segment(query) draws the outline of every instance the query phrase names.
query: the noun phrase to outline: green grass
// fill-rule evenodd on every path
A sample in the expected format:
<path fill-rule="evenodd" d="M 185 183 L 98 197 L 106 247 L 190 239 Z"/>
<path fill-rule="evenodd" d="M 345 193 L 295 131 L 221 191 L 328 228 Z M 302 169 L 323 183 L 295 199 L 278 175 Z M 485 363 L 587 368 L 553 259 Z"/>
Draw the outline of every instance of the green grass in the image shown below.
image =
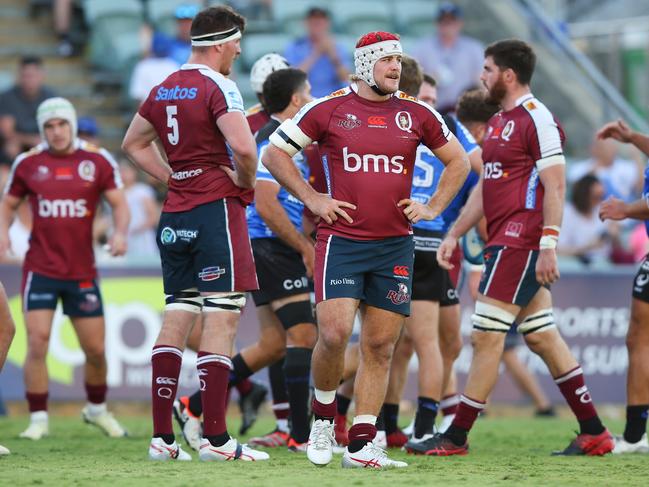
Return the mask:
<path fill-rule="evenodd" d="M 649 459 L 646 455 L 596 458 L 576 458 L 550 457 L 549 452 L 566 446 L 572 436 L 575 422 L 563 419 L 509 419 L 488 417 L 479 421 L 471 437 L 471 453 L 465 457 L 438 458 L 414 457 L 398 451 L 390 451 L 391 456 L 410 462 L 410 467 L 400 470 L 384 471 L 342 470 L 337 456 L 328 467 L 318 468 L 310 464 L 304 456 L 277 449 L 270 451 L 271 461 L 252 464 L 243 462 L 202 464 L 198 461 L 160 464 L 148 461 L 146 456 L 150 432 L 150 419 L 145 416 L 131 417 L 124 420 L 131 433 L 130 438 L 114 440 L 103 437 L 93 428 L 74 418 L 51 417 L 50 437 L 37 442 L 16 438 L 27 422 L 26 415 L 0 420 L 0 442 L 12 450 L 12 456 L 0 457 L 0 486 L 35 485 L 101 485 L 128 486 L 156 485 L 160 487 L 209 485 L 230 486 L 303 486 L 321 487 L 349 485 L 379 487 L 383 486 L 466 485 L 576 485 L 580 486 L 605 485 L 648 485 Z M 260 434 L 270 430 L 272 423 L 269 417 L 255 424 L 252 434 Z M 621 429 L 620 421 L 609 424 L 616 432 Z"/>

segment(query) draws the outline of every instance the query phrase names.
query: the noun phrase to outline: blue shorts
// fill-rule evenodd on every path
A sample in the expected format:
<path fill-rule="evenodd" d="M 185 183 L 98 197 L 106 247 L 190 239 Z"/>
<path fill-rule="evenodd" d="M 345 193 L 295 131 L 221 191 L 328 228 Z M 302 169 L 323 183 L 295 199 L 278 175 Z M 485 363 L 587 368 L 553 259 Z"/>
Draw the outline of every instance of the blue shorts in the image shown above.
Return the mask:
<path fill-rule="evenodd" d="M 339 298 L 352 298 L 362 300 L 368 305 L 409 316 L 412 287 L 412 279 L 414 259 L 414 244 L 412 236 L 396 237 L 378 240 L 354 240 L 332 235 L 322 235 L 317 237 L 314 277 L 317 303 L 325 300 Z"/>
<path fill-rule="evenodd" d="M 258 289 L 254 262 L 248 233 L 244 205 L 236 198 L 227 198 L 201 205 L 184 212 L 162 212 L 157 233 L 157 242 L 161 257 L 164 291 L 169 294 L 195 288 L 202 292 L 216 292 L 249 291 Z"/>
<path fill-rule="evenodd" d="M 26 271 L 23 278 L 23 308 L 25 312 L 44 309 L 55 310 L 60 297 L 64 313 L 70 317 L 96 317 L 103 316 L 103 305 L 100 291 L 96 280 L 79 281 L 75 280 L 65 280 L 48 277 L 31 271 Z"/>

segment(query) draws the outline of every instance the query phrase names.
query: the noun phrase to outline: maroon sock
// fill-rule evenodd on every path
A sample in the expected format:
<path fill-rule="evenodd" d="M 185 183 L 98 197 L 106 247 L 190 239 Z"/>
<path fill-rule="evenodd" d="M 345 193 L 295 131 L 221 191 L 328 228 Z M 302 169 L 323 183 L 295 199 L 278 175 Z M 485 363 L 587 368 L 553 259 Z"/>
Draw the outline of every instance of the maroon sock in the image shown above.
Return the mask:
<path fill-rule="evenodd" d="M 453 422 L 453 426 L 469 431 L 473 425 L 480 412 L 484 410 L 486 402 L 484 402 L 472 399 L 464 395 L 460 396 L 460 403 L 458 404 Z"/>
<path fill-rule="evenodd" d="M 351 426 L 348 432 L 349 443 L 348 448 L 350 453 L 354 453 L 362 449 L 365 445 L 373 440 L 376 436 L 377 428 L 374 424 L 368 423 L 358 423 Z"/>
<path fill-rule="evenodd" d="M 153 347 L 151 362 L 152 364 L 152 402 L 153 424 L 154 436 L 165 435 L 173 435 L 172 418 L 172 411 L 173 405 L 176 395 L 178 379 L 182 363 L 182 351 L 176 347 L 162 345 Z"/>
<path fill-rule="evenodd" d="M 96 385 L 92 385 L 85 382 L 85 388 L 88 402 L 94 404 L 102 404 L 106 402 L 107 388 L 107 384 Z"/>
<path fill-rule="evenodd" d="M 44 393 L 34 393 L 26 392 L 26 397 L 28 404 L 30 413 L 41 411 L 47 411 L 48 392 Z"/>
<path fill-rule="evenodd" d="M 290 407 L 289 403 L 284 401 L 280 402 L 273 400 L 273 404 L 272 409 L 275 416 L 277 420 L 288 419 L 290 414 Z"/>
<path fill-rule="evenodd" d="M 451 415 L 456 414 L 457 407 L 460 401 L 460 396 L 456 392 L 455 394 L 451 394 L 443 397 L 440 403 L 440 408 L 444 416 L 448 416 Z"/>
<path fill-rule="evenodd" d="M 554 380 L 580 424 L 581 429 L 581 433 L 592 434 L 599 434 L 603 432 L 604 428 L 599 419 L 588 388 L 585 384 L 583 373 L 580 365 Z"/>
<path fill-rule="evenodd" d="M 312 401 L 312 411 L 316 419 L 322 419 L 326 420 L 333 421 L 337 413 L 337 405 L 336 400 L 329 404 L 324 404 L 318 401 L 314 397 Z"/>
<path fill-rule="evenodd" d="M 201 389 L 201 395 L 203 408 L 204 428 L 203 433 L 205 437 L 227 434 L 226 417 L 228 380 L 232 365 L 231 359 L 227 356 L 201 351 L 198 352 L 197 366 Z"/>
<path fill-rule="evenodd" d="M 251 391 L 252 387 L 252 383 L 250 379 L 246 378 L 235 385 L 235 387 L 240 395 L 244 396 L 246 395 Z"/>

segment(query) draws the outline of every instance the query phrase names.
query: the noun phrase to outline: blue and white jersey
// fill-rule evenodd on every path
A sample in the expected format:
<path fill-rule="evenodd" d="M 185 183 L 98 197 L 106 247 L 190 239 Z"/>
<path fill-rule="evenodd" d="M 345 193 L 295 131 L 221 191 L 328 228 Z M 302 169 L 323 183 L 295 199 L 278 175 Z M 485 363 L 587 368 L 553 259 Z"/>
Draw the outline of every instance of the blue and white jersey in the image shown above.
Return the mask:
<path fill-rule="evenodd" d="M 280 185 L 261 161 L 264 152 L 269 144 L 268 138 L 280 124 L 276 119 L 270 119 L 272 120 L 257 133 L 258 165 L 256 176 L 258 182 L 263 181 L 267 181 Z M 303 229 L 302 218 L 304 207 L 303 203 L 287 191 L 284 187 L 280 187 L 277 198 L 290 220 L 300 233 Z M 269 228 L 256 210 L 256 200 L 247 207 L 246 212 L 250 239 L 267 238 L 277 238 L 277 235 Z M 304 179 L 308 181 L 309 175 L 309 171 L 306 159 L 301 151 L 300 152 L 293 157 L 294 162 L 300 171 Z"/>
<path fill-rule="evenodd" d="M 442 172 L 446 166 L 424 145 L 420 145 L 417 150 L 411 198 L 426 205 L 437 189 Z M 415 228 L 430 231 L 436 231 L 445 233 L 457 218 L 472 189 L 479 182 L 479 175 L 471 170 L 468 177 L 456 196 L 442 214 L 433 220 L 421 220 L 412 226 Z M 454 119 L 456 127 L 454 133 L 465 150 L 468 154 L 477 149 L 477 144 L 467 129 L 458 121 Z"/>

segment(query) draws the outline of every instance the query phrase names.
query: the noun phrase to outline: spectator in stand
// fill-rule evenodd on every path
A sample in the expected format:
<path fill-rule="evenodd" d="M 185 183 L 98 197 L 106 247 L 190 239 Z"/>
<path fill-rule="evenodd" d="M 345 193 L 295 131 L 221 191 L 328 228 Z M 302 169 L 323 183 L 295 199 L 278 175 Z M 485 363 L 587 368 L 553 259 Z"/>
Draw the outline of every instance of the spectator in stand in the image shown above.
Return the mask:
<path fill-rule="evenodd" d="M 589 173 L 596 176 L 603 185 L 605 192 L 605 198 L 612 196 L 626 201 L 630 201 L 637 198 L 641 194 L 643 180 L 641 171 L 636 162 L 618 157 L 618 142 L 611 139 L 599 139 L 595 138 L 590 147 L 591 158 L 570 165 L 567 175 L 568 182 L 573 183 Z"/>
<path fill-rule="evenodd" d="M 156 230 L 160 209 L 156 201 L 155 192 L 152 187 L 138 180 L 138 172 L 132 164 L 126 160 L 121 160 L 119 167 L 127 202 L 131 216 L 128 232 L 128 240 L 129 244 L 126 257 L 158 256 L 158 250 L 156 240 Z"/>
<path fill-rule="evenodd" d="M 130 98 L 140 103 L 144 101 L 149 94 L 153 87 L 160 83 L 179 68 L 180 64 L 176 60 L 170 56 L 172 45 L 172 40 L 162 34 L 154 33 L 151 45 L 151 55 L 141 60 L 136 64 L 130 81 L 129 94 Z"/>
<path fill-rule="evenodd" d="M 176 37 L 171 40 L 168 56 L 175 61 L 178 66 L 185 64 L 189 58 L 191 51 L 191 37 L 190 33 L 192 21 L 199 11 L 199 7 L 193 4 L 182 4 L 177 7 L 174 14 L 176 21 Z"/>
<path fill-rule="evenodd" d="M 478 82 L 482 71 L 484 56 L 484 47 L 478 40 L 461 34 L 463 27 L 463 14 L 460 7 L 452 3 L 445 2 L 440 4 L 437 15 L 437 30 L 436 34 L 421 41 L 413 50 L 413 56 L 422 66 L 424 72 L 432 75 L 437 82 L 438 95 L 437 104 L 438 110 L 442 113 L 453 111 L 457 101 L 462 93 L 468 89 L 482 85 Z"/>
<path fill-rule="evenodd" d="M 95 118 L 91 116 L 83 116 L 78 119 L 77 124 L 78 138 L 79 138 L 93 145 L 98 146 L 102 145 L 99 139 L 99 127 L 97 122 Z"/>
<path fill-rule="evenodd" d="M 70 31 L 73 6 L 73 0 L 54 0 L 53 5 L 53 10 L 54 26 L 59 42 L 57 49 L 59 56 L 64 57 L 69 57 L 73 55 L 74 49 L 70 39 Z"/>
<path fill-rule="evenodd" d="M 42 58 L 34 56 L 25 56 L 20 59 L 16 85 L 0 95 L 0 131 L 5 141 L 5 153 L 12 160 L 20 153 L 30 149 L 38 144 L 41 140 L 36 119 L 36 109 L 43 100 L 56 96 L 54 92 L 43 84 L 45 76 Z"/>
<path fill-rule="evenodd" d="M 563 217 L 561 237 L 558 243 L 557 251 L 559 255 L 576 257 L 581 262 L 588 265 L 594 262 L 604 262 L 609 261 L 613 241 L 617 236 L 619 227 L 610 225 L 601 221 L 598 216 L 598 207 L 604 199 L 605 190 L 598 178 L 591 174 L 587 174 L 576 182 L 572 187 L 570 204 L 566 205 Z"/>
<path fill-rule="evenodd" d="M 312 90 L 312 95 L 317 98 L 327 95 L 344 86 L 348 83 L 350 73 L 349 68 L 349 54 L 342 44 L 337 43 L 331 34 L 331 21 L 329 11 L 319 7 L 314 7 L 307 11 L 305 18 L 306 36 L 297 39 L 287 46 L 284 56 L 290 65 L 307 73 Z"/>

